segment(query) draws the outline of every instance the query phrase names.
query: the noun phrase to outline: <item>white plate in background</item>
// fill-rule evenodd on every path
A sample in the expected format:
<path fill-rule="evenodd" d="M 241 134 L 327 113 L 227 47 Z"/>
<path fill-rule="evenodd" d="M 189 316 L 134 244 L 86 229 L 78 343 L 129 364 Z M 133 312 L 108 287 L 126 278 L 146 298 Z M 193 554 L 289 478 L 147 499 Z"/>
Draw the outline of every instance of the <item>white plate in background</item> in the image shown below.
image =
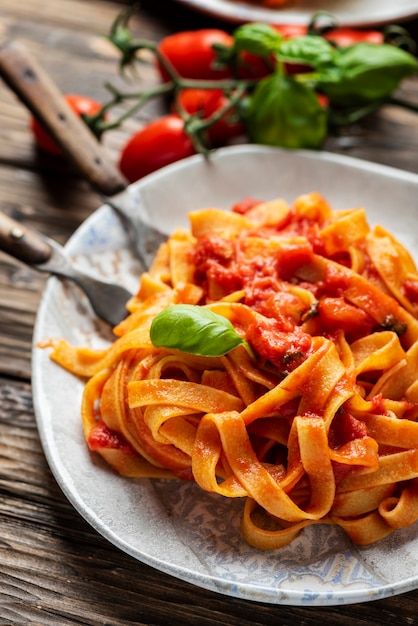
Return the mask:
<path fill-rule="evenodd" d="M 160 480 L 132 480 L 115 475 L 97 455 L 90 454 L 84 440 L 80 417 L 80 404 L 84 383 L 50 361 L 48 351 L 35 347 L 39 339 L 64 337 L 73 344 L 106 345 L 111 339 L 107 327 L 97 320 L 76 288 L 51 277 L 43 295 L 37 318 L 33 354 L 33 392 L 38 428 L 47 459 L 58 483 L 77 511 L 100 533 L 116 546 L 140 561 L 194 585 L 227 595 L 266 603 L 309 606 L 338 605 L 374 600 L 418 588 L 418 525 L 398 531 L 378 544 L 364 548 L 353 546 L 341 529 L 327 526 L 310 526 L 290 545 L 277 551 L 265 552 L 252 548 L 242 539 L 239 528 L 243 502 L 203 492 L 194 484 Z M 139 194 L 152 223 L 169 234 L 176 226 L 187 225 L 187 212 L 210 205 L 228 209 L 235 202 L 247 196 L 268 200 L 279 196 L 291 201 L 301 193 L 320 191 L 335 209 L 364 206 L 371 224 L 378 222 L 390 230 L 416 255 L 418 248 L 418 175 L 324 152 L 299 152 L 249 145 L 220 149 L 208 160 L 195 156 L 167 167 L 132 185 L 130 189 Z M 95 270 L 134 289 L 138 282 L 136 263 L 126 246 L 125 234 L 117 219 L 108 207 L 100 207 L 76 232 L 67 245 L 67 250 L 84 264 L 92 264 Z"/>
<path fill-rule="evenodd" d="M 336 17 L 340 26 L 376 26 L 391 23 L 395 23 L 418 16 L 418 5 L 417 0 L 296 0 L 280 9 L 267 8 L 260 5 L 239 0 L 176 0 L 181 4 L 218 18 L 237 23 L 254 22 L 259 21 L 280 24 L 308 24 L 313 14 L 319 11 L 327 11 Z"/>

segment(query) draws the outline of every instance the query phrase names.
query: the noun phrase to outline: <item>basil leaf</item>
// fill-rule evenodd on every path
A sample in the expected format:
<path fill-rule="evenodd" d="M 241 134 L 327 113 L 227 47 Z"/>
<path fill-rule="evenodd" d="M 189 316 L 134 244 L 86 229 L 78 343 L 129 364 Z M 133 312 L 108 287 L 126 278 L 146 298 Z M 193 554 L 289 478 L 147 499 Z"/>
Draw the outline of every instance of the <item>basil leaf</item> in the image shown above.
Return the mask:
<path fill-rule="evenodd" d="M 314 68 L 319 69 L 333 64 L 337 54 L 335 48 L 326 40 L 319 36 L 311 36 L 307 36 L 290 38 L 283 41 L 280 46 L 278 54 L 280 60 L 304 64 Z"/>
<path fill-rule="evenodd" d="M 246 115 L 246 127 L 252 142 L 267 145 L 277 146 L 294 149 L 305 148 L 319 149 L 327 137 L 327 112 L 319 103 L 315 92 L 310 86 L 297 82 L 294 78 L 276 73 L 259 82 L 252 94 Z"/>
<path fill-rule="evenodd" d="M 283 38 L 281 34 L 272 27 L 267 24 L 259 23 L 251 23 L 239 27 L 233 32 L 234 43 L 233 47 L 236 52 L 247 51 L 251 53 L 262 57 L 266 57 L 277 49 Z"/>
<path fill-rule="evenodd" d="M 214 357 L 223 356 L 238 346 L 245 343 L 235 330 L 231 322 L 226 318 L 215 313 L 208 309 L 195 305 L 180 304 L 169 306 L 157 315 L 152 322 L 150 332 L 151 341 L 155 347 L 163 347 L 177 349 L 187 353 L 199 356 Z"/>
<path fill-rule="evenodd" d="M 418 68 L 418 62 L 413 55 L 392 45 L 386 44 L 379 45 L 366 43 L 360 43 L 344 49 L 339 49 L 335 62 L 335 68 L 329 74 L 326 69 L 318 78 L 318 88 L 326 94 L 332 104 L 343 106 L 351 106 L 385 99 L 398 87 L 401 81 L 417 72 Z"/>

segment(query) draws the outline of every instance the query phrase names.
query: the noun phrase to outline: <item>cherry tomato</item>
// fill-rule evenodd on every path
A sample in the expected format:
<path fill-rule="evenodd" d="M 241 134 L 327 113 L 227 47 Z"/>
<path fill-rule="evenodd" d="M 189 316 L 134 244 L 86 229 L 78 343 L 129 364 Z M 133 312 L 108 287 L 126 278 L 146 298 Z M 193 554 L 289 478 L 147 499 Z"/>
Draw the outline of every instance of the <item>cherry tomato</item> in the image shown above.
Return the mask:
<path fill-rule="evenodd" d="M 137 132 L 131 137 L 122 149 L 119 165 L 121 171 L 129 182 L 133 182 L 154 171 L 164 166 L 189 156 L 195 153 L 192 141 L 184 130 L 184 123 L 180 116 L 175 114 L 170 114 L 152 121 Z"/>
<path fill-rule="evenodd" d="M 238 78 L 249 79 L 261 79 L 272 73 L 272 69 L 275 64 L 275 60 L 272 54 L 270 58 L 270 64 L 264 59 L 261 57 L 245 50 L 239 53 L 239 63 L 237 69 Z"/>
<path fill-rule="evenodd" d="M 170 35 L 162 39 L 158 47 L 160 53 L 168 60 L 181 76 L 185 78 L 202 79 L 220 79 L 228 77 L 232 74 L 229 69 L 216 69 L 214 65 L 216 54 L 213 48 L 213 44 L 221 44 L 230 48 L 233 43 L 233 39 L 231 35 L 219 29 L 202 29 L 194 31 L 184 31 Z M 168 80 L 168 76 L 162 65 L 158 64 L 160 72 L 164 80 Z"/>
<path fill-rule="evenodd" d="M 178 96 L 178 104 L 187 112 L 191 114 L 200 114 L 203 119 L 206 119 L 227 105 L 228 99 L 221 90 L 191 89 L 183 89 Z M 218 121 L 208 128 L 207 135 L 211 145 L 220 145 L 224 144 L 229 140 L 244 133 L 244 127 L 241 123 L 229 121 L 229 117 L 233 115 L 233 110 L 230 110 Z"/>
<path fill-rule="evenodd" d="M 321 35 L 326 39 L 338 47 L 343 48 L 362 42 L 378 44 L 384 43 L 384 36 L 382 32 L 375 30 L 364 30 L 340 27 L 331 30 Z M 308 27 L 303 25 L 273 25 L 273 28 L 283 35 L 284 39 L 290 39 L 308 35 Z M 286 69 L 289 74 L 301 73 L 310 71 L 311 67 L 298 64 L 286 63 Z"/>
<path fill-rule="evenodd" d="M 271 26 L 277 31 L 283 35 L 283 37 L 287 39 L 295 37 L 299 37 L 307 35 L 308 27 L 303 25 L 299 25 L 285 24 L 281 25 L 279 24 L 275 24 Z"/>
<path fill-rule="evenodd" d="M 239 61 L 237 69 L 237 74 L 239 78 L 248 79 L 261 79 L 271 74 L 277 64 L 273 53 L 267 60 L 251 52 L 245 50 L 240 52 L 239 57 Z M 285 39 L 307 35 L 307 26 L 297 25 L 271 25 L 275 30 L 282 34 Z M 292 74 L 306 72 L 312 70 L 309 66 L 293 63 L 285 63 L 287 73 Z"/>
<path fill-rule="evenodd" d="M 88 115 L 95 115 L 101 110 L 102 106 L 99 102 L 87 96 L 72 94 L 67 94 L 65 98 L 70 107 L 79 115 L 85 114 Z M 31 117 L 30 126 L 35 138 L 37 146 L 44 151 L 56 156 L 62 156 L 62 151 L 50 137 L 47 132 L 37 120 Z"/>
<path fill-rule="evenodd" d="M 323 37 L 341 47 L 347 47 L 360 42 L 364 42 L 378 44 L 384 43 L 384 36 L 382 32 L 377 30 L 365 30 L 341 27 L 339 28 L 335 28 L 323 34 Z M 273 25 L 273 28 L 282 34 L 286 39 L 308 35 L 308 27 L 301 25 Z"/>
<path fill-rule="evenodd" d="M 327 108 L 329 104 L 329 100 L 326 95 L 319 93 L 317 95 L 318 102 L 323 108 Z"/>
<path fill-rule="evenodd" d="M 374 30 L 361 30 L 346 28 L 336 28 L 323 35 L 327 40 L 332 42 L 339 47 L 347 47 L 362 42 L 377 44 L 381 44 L 384 43 L 384 36 L 382 32 Z"/>

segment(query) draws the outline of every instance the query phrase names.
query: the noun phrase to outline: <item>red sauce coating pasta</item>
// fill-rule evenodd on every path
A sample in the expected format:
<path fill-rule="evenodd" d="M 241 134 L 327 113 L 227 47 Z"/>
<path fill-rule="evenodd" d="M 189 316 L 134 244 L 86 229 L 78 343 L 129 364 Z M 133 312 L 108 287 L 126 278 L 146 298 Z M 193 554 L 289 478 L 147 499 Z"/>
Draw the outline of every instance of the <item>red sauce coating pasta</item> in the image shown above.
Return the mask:
<path fill-rule="evenodd" d="M 276 549 L 289 543 L 309 524 L 338 524 L 354 542 L 367 546 L 418 519 L 418 275 L 413 260 L 400 243 L 380 226 L 370 228 L 363 208 L 333 210 L 317 192 L 298 197 L 291 207 L 282 200 L 263 202 L 251 200 L 236 204 L 234 210 L 206 209 L 190 213 L 190 230 L 177 230 L 160 249 L 151 270 L 142 276 L 139 291 L 128 305 L 130 316 L 114 329 L 116 340 L 108 349 L 96 352 L 54 340 L 51 357 L 64 368 L 87 379 L 81 411 L 86 442 L 122 475 L 136 477 L 164 477 L 196 481 L 202 489 L 228 497 L 244 498 L 242 532 L 249 544 L 262 549 Z M 224 356 L 196 356 L 177 349 L 153 346 L 149 328 L 158 313 L 174 303 L 202 306 L 228 319 L 250 349 L 241 344 Z"/>

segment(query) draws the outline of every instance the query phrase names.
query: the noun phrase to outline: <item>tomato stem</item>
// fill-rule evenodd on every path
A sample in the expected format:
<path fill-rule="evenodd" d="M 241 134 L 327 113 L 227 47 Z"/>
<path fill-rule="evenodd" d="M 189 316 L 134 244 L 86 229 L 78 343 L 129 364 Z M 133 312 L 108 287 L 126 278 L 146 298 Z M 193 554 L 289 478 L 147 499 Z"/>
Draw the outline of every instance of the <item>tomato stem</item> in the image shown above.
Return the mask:
<path fill-rule="evenodd" d="M 174 83 L 170 81 L 149 90 L 140 92 L 126 93 L 121 92 L 110 84 L 106 84 L 107 89 L 113 94 L 113 99 L 104 106 L 102 112 L 107 111 L 116 105 L 128 100 L 135 100 L 135 104 L 129 108 L 118 117 L 111 122 L 107 122 L 99 118 L 96 124 L 102 133 L 109 130 L 119 127 L 124 121 L 136 113 L 150 101 L 155 98 L 163 96 L 172 92 L 174 88 Z"/>
<path fill-rule="evenodd" d="M 128 29 L 128 21 L 138 8 L 134 6 L 117 16 L 112 26 L 108 38 L 121 53 L 121 59 L 119 64 L 121 73 L 128 67 L 132 67 L 137 58 L 137 54 L 144 50 L 150 51 L 169 79 L 162 84 L 145 91 L 124 92 L 108 82 L 105 86 L 112 96 L 99 113 L 86 120 L 93 132 L 100 138 L 105 132 L 119 127 L 125 120 L 133 116 L 149 102 L 153 99 L 169 95 L 175 95 L 185 89 L 193 89 L 222 90 L 227 96 L 229 101 L 227 105 L 204 121 L 197 116 L 190 115 L 183 109 L 179 108 L 179 113 L 185 123 L 185 129 L 191 138 L 197 151 L 206 154 L 208 150 L 203 139 L 204 132 L 224 115 L 233 108 L 242 96 L 246 88 L 252 88 L 257 81 L 253 80 L 246 81 L 233 79 L 213 80 L 199 80 L 183 78 L 171 63 L 160 51 L 157 44 L 151 41 L 133 38 Z M 135 104 L 111 121 L 106 121 L 103 114 L 120 104 L 134 99 Z M 236 95 L 232 97 L 228 95 L 235 90 Z"/>

